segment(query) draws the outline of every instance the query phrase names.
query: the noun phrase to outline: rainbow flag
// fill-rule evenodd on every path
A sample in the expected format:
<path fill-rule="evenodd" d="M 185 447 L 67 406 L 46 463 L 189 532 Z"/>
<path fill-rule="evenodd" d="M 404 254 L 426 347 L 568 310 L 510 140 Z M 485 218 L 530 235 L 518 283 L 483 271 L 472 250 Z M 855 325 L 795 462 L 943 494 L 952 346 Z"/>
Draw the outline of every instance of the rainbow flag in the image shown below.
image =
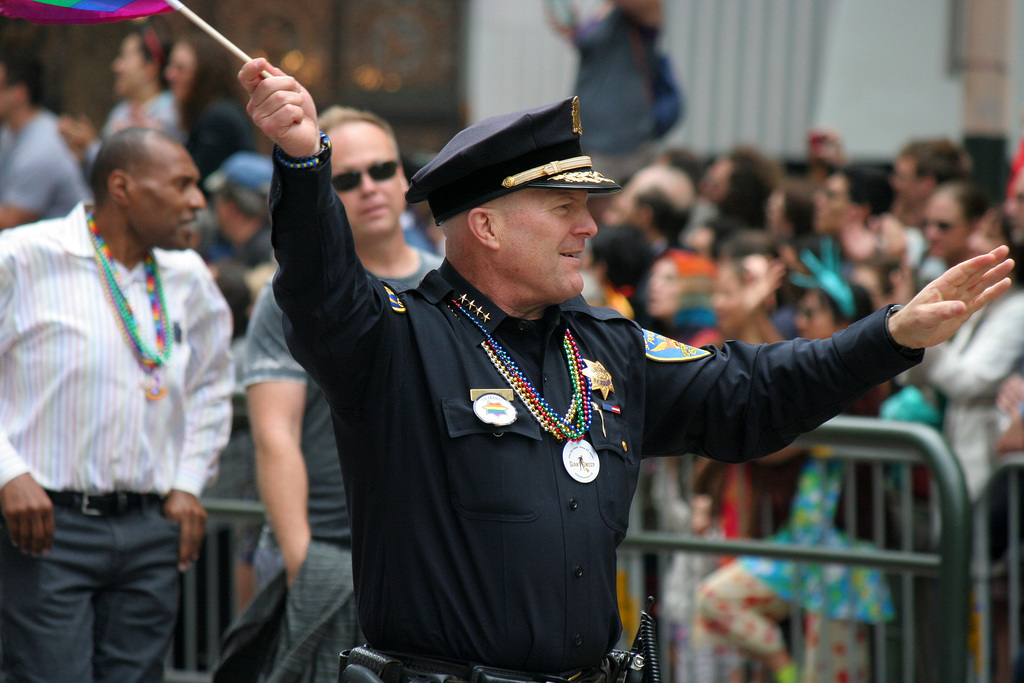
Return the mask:
<path fill-rule="evenodd" d="M 51 24 L 83 24 L 112 22 L 138 18 L 173 11 L 181 7 L 179 0 L 0 0 L 0 14 L 8 17 L 24 19 L 34 23 Z"/>

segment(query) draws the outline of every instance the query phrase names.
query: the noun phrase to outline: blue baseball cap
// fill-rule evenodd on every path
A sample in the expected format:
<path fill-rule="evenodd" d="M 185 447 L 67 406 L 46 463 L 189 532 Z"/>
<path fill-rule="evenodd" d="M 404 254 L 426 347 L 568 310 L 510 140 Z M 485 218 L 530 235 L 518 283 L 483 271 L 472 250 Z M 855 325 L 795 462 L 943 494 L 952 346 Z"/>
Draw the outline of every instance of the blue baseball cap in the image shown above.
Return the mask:
<path fill-rule="evenodd" d="M 269 194 L 273 170 L 273 163 L 269 156 L 247 151 L 241 151 L 233 154 L 227 158 L 217 170 L 209 175 L 204 182 L 204 186 L 208 192 L 215 193 L 221 190 L 228 182 L 262 195 Z"/>

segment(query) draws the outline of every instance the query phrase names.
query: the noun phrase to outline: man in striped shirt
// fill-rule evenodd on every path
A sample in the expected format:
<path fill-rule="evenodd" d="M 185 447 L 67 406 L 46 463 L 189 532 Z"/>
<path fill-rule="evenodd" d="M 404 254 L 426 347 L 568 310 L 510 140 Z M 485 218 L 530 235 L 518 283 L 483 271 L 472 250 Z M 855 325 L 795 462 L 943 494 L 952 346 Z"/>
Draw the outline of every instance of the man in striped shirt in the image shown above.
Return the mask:
<path fill-rule="evenodd" d="M 0 631 L 3 637 L 0 679 L 24 681 L 159 681 L 177 612 L 180 571 L 197 559 L 207 516 L 198 499 L 229 436 L 233 379 L 229 351 L 232 324 L 228 308 L 200 256 L 187 249 L 198 210 L 205 205 L 195 165 L 181 144 L 153 130 L 131 129 L 113 136 L 97 154 L 93 177 L 94 205 L 79 204 L 68 216 L 2 232 L 0 240 L 0 529 L 11 543 L 0 543 Z"/>

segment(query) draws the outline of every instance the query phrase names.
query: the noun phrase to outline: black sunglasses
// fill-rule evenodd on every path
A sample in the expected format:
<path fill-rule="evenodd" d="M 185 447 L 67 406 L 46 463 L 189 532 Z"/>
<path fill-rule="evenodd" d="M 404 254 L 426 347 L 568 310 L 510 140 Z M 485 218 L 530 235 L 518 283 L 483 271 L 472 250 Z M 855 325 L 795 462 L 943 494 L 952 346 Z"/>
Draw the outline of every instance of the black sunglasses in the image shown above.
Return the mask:
<path fill-rule="evenodd" d="M 953 227 L 953 223 L 945 221 L 926 221 L 922 224 L 922 229 L 926 229 L 928 227 L 933 225 L 937 228 L 942 232 L 947 232 Z"/>
<path fill-rule="evenodd" d="M 359 170 L 351 170 L 334 175 L 331 180 L 332 185 L 336 191 L 341 192 L 349 191 L 358 187 L 361 181 L 363 171 Z M 383 181 L 392 178 L 396 173 L 398 165 L 397 161 L 378 162 L 368 167 L 365 171 L 374 181 Z"/>

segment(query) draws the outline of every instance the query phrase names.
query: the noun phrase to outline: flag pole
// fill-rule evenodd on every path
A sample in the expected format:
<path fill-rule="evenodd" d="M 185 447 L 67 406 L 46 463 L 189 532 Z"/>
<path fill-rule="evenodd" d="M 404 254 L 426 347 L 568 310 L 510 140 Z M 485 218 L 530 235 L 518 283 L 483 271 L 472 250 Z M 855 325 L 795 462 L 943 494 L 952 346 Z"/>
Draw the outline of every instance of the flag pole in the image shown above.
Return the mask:
<path fill-rule="evenodd" d="M 183 15 L 201 29 L 244 62 L 250 62 L 252 58 L 188 8 L 182 4 L 179 0 L 166 0 L 168 5 Z M 269 78 L 270 74 L 264 71 L 264 76 Z"/>

